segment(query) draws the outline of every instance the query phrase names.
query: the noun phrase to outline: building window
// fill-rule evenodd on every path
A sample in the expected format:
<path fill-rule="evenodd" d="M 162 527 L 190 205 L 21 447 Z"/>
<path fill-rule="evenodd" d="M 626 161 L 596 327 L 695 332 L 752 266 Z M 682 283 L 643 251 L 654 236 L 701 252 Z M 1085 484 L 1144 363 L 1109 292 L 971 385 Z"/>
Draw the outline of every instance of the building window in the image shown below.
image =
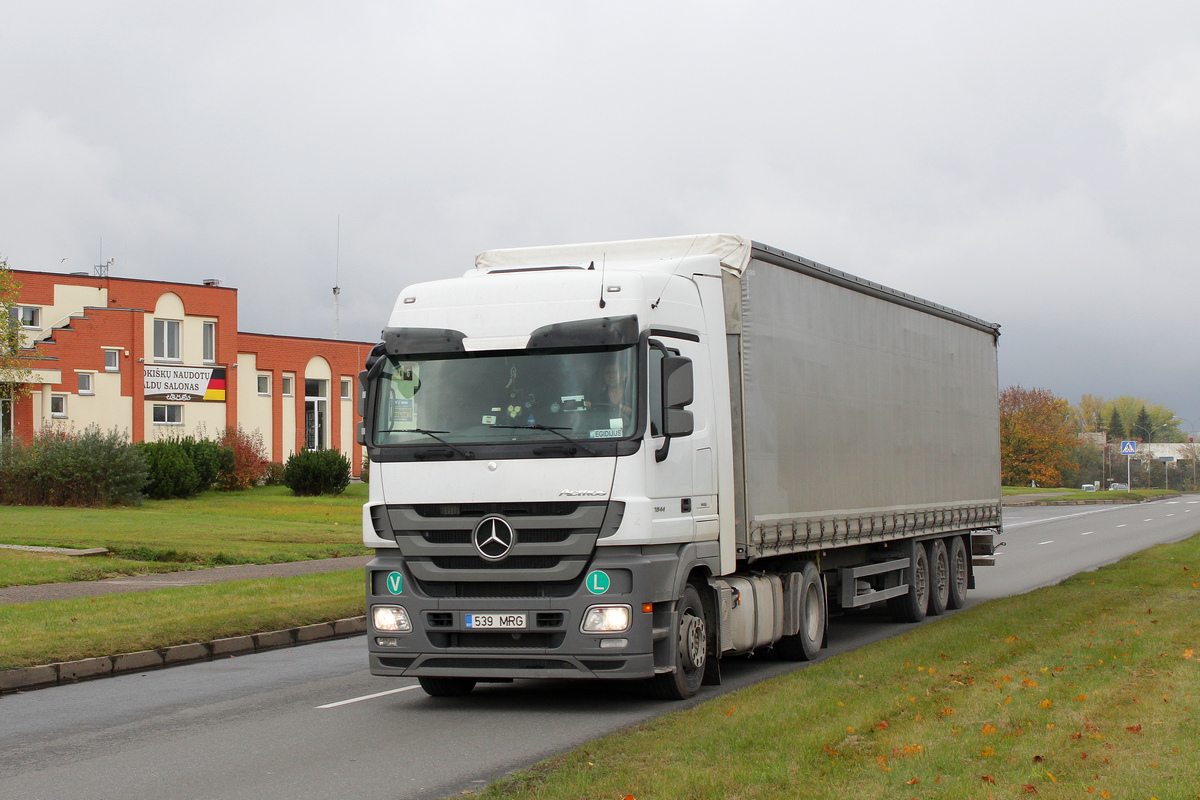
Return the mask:
<path fill-rule="evenodd" d="M 105 372 L 119 372 L 119 367 L 120 351 L 113 349 L 105 349 L 104 354 Z"/>
<path fill-rule="evenodd" d="M 282 381 L 282 394 L 285 396 L 293 396 L 294 392 L 293 385 L 293 376 L 283 376 Z"/>
<path fill-rule="evenodd" d="M 10 314 L 18 323 L 21 327 L 39 329 L 41 325 L 40 308 L 34 307 L 29 307 L 15 306 L 10 309 Z"/>
<path fill-rule="evenodd" d="M 216 363 L 216 341 L 215 332 L 216 322 L 203 322 L 203 359 L 205 363 Z"/>
<path fill-rule="evenodd" d="M 326 449 L 328 445 L 328 396 L 327 381 L 319 379 L 305 379 L 305 447 L 310 450 Z"/>
<path fill-rule="evenodd" d="M 270 388 L 271 376 L 268 374 L 259 374 L 257 377 L 257 391 L 259 395 L 266 396 L 270 395 Z"/>
<path fill-rule="evenodd" d="M 154 358 L 162 360 L 181 360 L 180 335 L 180 322 L 175 320 L 156 320 L 154 322 Z"/>
<path fill-rule="evenodd" d="M 63 418 L 67 417 L 66 410 L 66 395 L 52 395 L 50 401 L 50 409 L 52 417 Z"/>
<path fill-rule="evenodd" d="M 89 372 L 78 372 L 79 389 L 78 393 L 81 395 L 89 395 L 94 394 L 93 385 L 93 374 Z"/>
<path fill-rule="evenodd" d="M 352 384 L 351 379 L 346 378 L 342 378 L 340 382 L 341 390 L 341 400 L 348 400 L 352 399 Z"/>
<path fill-rule="evenodd" d="M 183 423 L 182 416 L 183 405 L 173 405 L 175 404 L 159 405 L 153 405 L 153 420 L 154 424 L 172 425 L 180 425 Z"/>

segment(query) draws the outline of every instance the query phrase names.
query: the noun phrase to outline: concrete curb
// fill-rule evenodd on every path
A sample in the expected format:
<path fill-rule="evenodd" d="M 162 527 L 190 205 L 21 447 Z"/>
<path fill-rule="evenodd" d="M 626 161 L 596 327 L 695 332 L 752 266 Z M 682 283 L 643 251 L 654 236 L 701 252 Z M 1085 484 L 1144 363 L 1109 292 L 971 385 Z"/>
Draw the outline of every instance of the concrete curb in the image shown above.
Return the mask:
<path fill-rule="evenodd" d="M 327 640 L 345 638 L 367 632 L 366 616 L 360 616 L 288 629 L 179 645 L 164 648 L 0 671 L 0 694 L 23 691 L 170 666 L 224 658 Z"/>

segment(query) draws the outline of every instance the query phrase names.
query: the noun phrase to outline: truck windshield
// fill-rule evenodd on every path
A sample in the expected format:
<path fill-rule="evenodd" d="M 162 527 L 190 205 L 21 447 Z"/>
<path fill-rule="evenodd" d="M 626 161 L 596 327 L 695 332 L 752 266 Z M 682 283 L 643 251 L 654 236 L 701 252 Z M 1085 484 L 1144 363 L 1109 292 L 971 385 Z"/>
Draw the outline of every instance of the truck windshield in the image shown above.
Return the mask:
<path fill-rule="evenodd" d="M 377 445 L 483 444 L 509 442 L 556 442 L 629 438 L 637 428 L 636 346 L 569 350 L 482 352 L 418 358 L 388 357 L 378 380 L 372 440 Z"/>

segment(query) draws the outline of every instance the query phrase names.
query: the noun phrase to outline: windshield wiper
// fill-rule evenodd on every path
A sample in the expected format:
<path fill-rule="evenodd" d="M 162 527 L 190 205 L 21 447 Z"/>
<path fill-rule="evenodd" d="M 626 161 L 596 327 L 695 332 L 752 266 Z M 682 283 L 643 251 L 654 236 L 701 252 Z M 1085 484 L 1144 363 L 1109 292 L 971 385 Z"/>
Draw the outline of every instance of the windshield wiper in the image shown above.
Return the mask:
<path fill-rule="evenodd" d="M 507 429 L 531 429 L 548 431 L 558 436 L 566 441 L 583 449 L 595 457 L 598 453 L 581 442 L 562 433 L 559 431 L 571 429 L 568 427 L 554 427 L 541 424 L 532 424 L 528 425 L 497 425 L 492 427 Z"/>
<path fill-rule="evenodd" d="M 475 457 L 473 452 L 464 451 L 447 441 L 436 435 L 441 434 L 449 433 L 449 431 L 437 431 L 415 428 L 409 429 L 392 429 L 380 431 L 382 433 L 418 433 L 426 435 L 434 439 L 460 455 L 464 458 L 469 460 Z"/>

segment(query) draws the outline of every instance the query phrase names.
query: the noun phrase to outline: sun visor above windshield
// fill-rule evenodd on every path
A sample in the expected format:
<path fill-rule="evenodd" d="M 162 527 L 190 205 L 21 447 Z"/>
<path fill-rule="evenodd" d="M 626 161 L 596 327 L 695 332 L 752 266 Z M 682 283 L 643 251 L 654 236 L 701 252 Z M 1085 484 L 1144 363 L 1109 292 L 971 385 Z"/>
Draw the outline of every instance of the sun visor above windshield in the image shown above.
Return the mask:
<path fill-rule="evenodd" d="M 465 335 L 459 331 L 444 329 L 414 328 L 385 328 L 380 336 L 389 356 L 400 356 L 433 353 L 461 352 L 465 350 L 464 341 Z"/>
<path fill-rule="evenodd" d="M 598 346 L 612 346 L 637 343 L 639 331 L 636 314 L 618 317 L 610 317 L 571 321 L 547 325 L 535 330 L 529 340 L 528 349 L 561 347 Z"/>

